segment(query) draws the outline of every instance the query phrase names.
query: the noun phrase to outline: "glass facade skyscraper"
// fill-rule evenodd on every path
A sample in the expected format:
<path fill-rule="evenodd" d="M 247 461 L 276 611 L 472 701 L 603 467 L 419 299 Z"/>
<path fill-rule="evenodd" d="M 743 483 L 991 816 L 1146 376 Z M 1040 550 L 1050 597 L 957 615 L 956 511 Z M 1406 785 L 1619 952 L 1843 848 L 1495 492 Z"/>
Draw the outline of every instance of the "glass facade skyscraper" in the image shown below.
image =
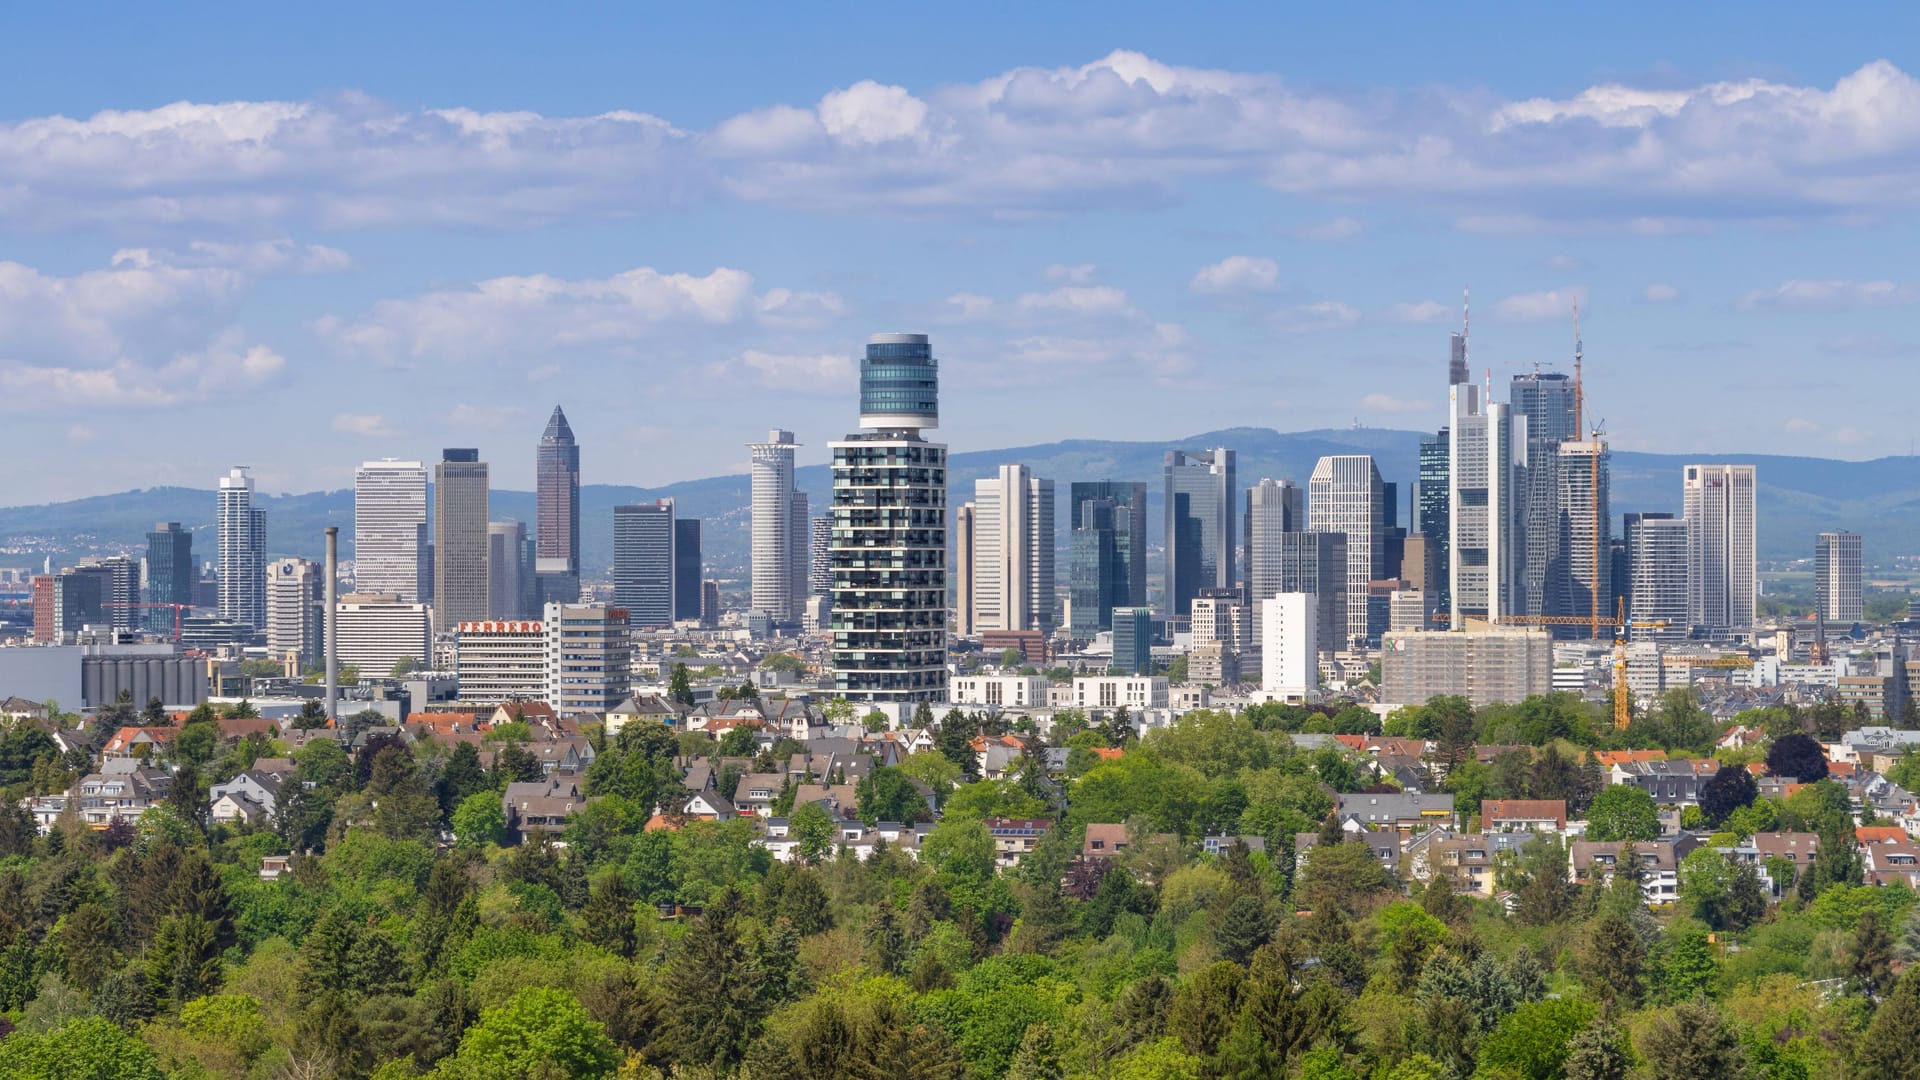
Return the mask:
<path fill-rule="evenodd" d="M 564 412 L 557 404 L 539 441 L 536 460 L 536 517 L 534 533 L 537 606 L 554 601 L 572 604 L 579 599 L 580 549 L 579 499 L 580 473 L 580 451 Z"/>
<path fill-rule="evenodd" d="M 666 627 L 673 622 L 675 574 L 675 535 L 674 504 L 670 498 L 651 503 L 622 505 L 614 507 L 614 536 L 613 605 L 627 610 L 630 627 Z"/>
<path fill-rule="evenodd" d="M 1071 483 L 1069 490 L 1070 540 L 1069 561 L 1070 635 L 1083 641 L 1112 626 L 1112 610 L 1119 607 L 1145 607 L 1148 603 L 1146 577 L 1146 485 L 1142 482 L 1093 481 Z"/>
<path fill-rule="evenodd" d="M 145 602 L 151 604 L 175 604 L 191 607 L 197 574 L 192 551 L 192 532 L 183 529 L 178 522 L 161 522 L 148 535 Z M 153 630 L 171 632 L 176 622 L 174 609 L 152 609 L 145 612 L 144 624 Z"/>
<path fill-rule="evenodd" d="M 1184 618 L 1190 614 L 1192 600 L 1205 588 L 1232 588 L 1236 583 L 1234 551 L 1238 535 L 1234 522 L 1238 493 L 1234 450 L 1216 449 L 1201 452 L 1167 451 L 1164 462 L 1166 529 L 1166 608 L 1170 618 Z"/>
<path fill-rule="evenodd" d="M 1432 572 L 1433 589 L 1438 593 L 1436 610 L 1450 611 L 1449 589 L 1449 431 L 1443 427 L 1435 436 L 1421 438 L 1418 451 L 1417 478 L 1414 498 L 1415 530 L 1421 534 L 1431 554 L 1427 566 Z"/>
<path fill-rule="evenodd" d="M 683 620 L 696 620 L 700 619 L 701 587 L 703 571 L 703 559 L 701 543 L 701 520 L 693 518 L 676 518 L 674 524 L 673 564 L 674 568 L 673 597 L 673 619 L 677 622 Z"/>

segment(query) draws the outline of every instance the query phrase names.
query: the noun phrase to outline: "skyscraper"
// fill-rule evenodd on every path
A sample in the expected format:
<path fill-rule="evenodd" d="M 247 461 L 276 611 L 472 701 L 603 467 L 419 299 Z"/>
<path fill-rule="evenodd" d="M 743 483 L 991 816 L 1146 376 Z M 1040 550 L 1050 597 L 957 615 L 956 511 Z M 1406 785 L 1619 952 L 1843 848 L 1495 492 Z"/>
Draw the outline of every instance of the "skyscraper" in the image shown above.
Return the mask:
<path fill-rule="evenodd" d="M 1152 610 L 1145 607 L 1122 607 L 1112 610 L 1113 669 L 1123 674 L 1150 674 L 1153 669 L 1151 655 L 1153 636 Z"/>
<path fill-rule="evenodd" d="M 254 484 L 245 467 L 233 467 L 219 482 L 217 512 L 219 536 L 219 613 L 221 618 L 262 629 L 266 622 L 265 581 L 266 513 L 252 506 Z"/>
<path fill-rule="evenodd" d="M 703 572 L 703 560 L 701 544 L 701 520 L 693 518 L 676 518 L 674 524 L 674 547 L 673 618 L 675 622 L 700 619 L 700 589 Z"/>
<path fill-rule="evenodd" d="M 973 516 L 973 555 L 971 570 L 972 625 L 978 630 L 1051 630 L 1053 625 L 1054 575 L 1054 489 L 1052 480 L 1034 477 L 1025 465 L 1003 465 L 995 476 L 976 480 Z"/>
<path fill-rule="evenodd" d="M 421 569 L 427 519 L 427 470 L 421 462 L 386 459 L 363 463 L 356 472 L 354 507 L 355 592 L 393 594 L 405 602 L 418 602 L 421 594 Z"/>
<path fill-rule="evenodd" d="M 1352 648 L 1368 641 L 1368 609 L 1363 599 L 1369 595 L 1371 583 L 1381 577 L 1385 513 L 1383 484 L 1372 457 L 1367 455 L 1333 455 L 1321 457 L 1309 479 L 1307 506 L 1308 528 L 1312 531 L 1344 534 L 1346 546 L 1346 626 L 1340 642 L 1321 643 L 1322 647 Z"/>
<path fill-rule="evenodd" d="M 278 661 L 293 653 L 301 670 L 324 660 L 323 628 L 324 622 L 324 576 L 320 565 L 298 557 L 272 560 L 268 567 L 266 640 L 270 659 Z"/>
<path fill-rule="evenodd" d="M 98 579 L 98 611 L 92 621 L 116 630 L 131 630 L 138 622 L 136 605 L 140 599 L 140 581 L 139 564 L 129 556 L 118 555 L 105 557 L 91 556 L 84 558 L 69 573 L 95 575 Z"/>
<path fill-rule="evenodd" d="M 488 620 L 518 620 L 532 615 L 533 567 L 529 553 L 531 546 L 524 523 L 516 520 L 488 522 Z"/>
<path fill-rule="evenodd" d="M 574 435 L 561 408 L 557 404 L 539 441 L 536 462 L 536 506 L 535 543 L 536 603 L 559 602 L 571 604 L 579 599 L 580 549 L 579 517 L 580 453 Z"/>
<path fill-rule="evenodd" d="M 1565 554 L 1560 550 L 1563 528 L 1562 484 L 1558 475 L 1560 444 L 1579 439 L 1574 416 L 1575 393 L 1572 381 L 1563 373 L 1534 371 L 1512 377 L 1509 408 L 1518 440 L 1519 418 L 1525 418 L 1524 448 L 1518 445 L 1513 474 L 1517 505 L 1517 526 L 1513 533 L 1517 558 L 1521 559 L 1519 587 L 1514 598 L 1513 613 L 1531 615 L 1577 615 L 1583 613 L 1558 607 L 1566 598 L 1565 582 L 1555 580 Z"/>
<path fill-rule="evenodd" d="M 871 338 L 861 365 L 861 432 L 833 444 L 832 650 L 835 690 L 842 696 L 880 701 L 911 702 L 943 700 L 947 684 L 947 447 L 923 440 L 921 433 L 938 425 L 937 362 L 926 335 L 882 333 Z"/>
<path fill-rule="evenodd" d="M 954 534 L 952 546 L 952 574 L 955 600 L 954 607 L 958 634 L 964 638 L 976 636 L 974 593 L 974 563 L 977 550 L 975 504 L 969 501 L 957 507 L 954 514 Z"/>
<path fill-rule="evenodd" d="M 1516 453 L 1524 453 L 1525 420 L 1513 421 L 1506 405 L 1482 401 L 1480 387 L 1464 381 L 1449 388 L 1448 588 L 1452 629 L 1464 629 L 1466 618 L 1487 619 L 1515 613 L 1512 606 L 1522 563 L 1514 536 L 1518 506 L 1513 467 Z"/>
<path fill-rule="evenodd" d="M 1416 484 L 1414 494 L 1414 530 L 1424 538 L 1424 569 L 1430 572 L 1431 581 L 1424 587 L 1436 594 L 1437 610 L 1449 611 L 1450 479 L 1449 451 L 1451 439 L 1449 429 L 1443 428 L 1434 436 L 1422 438 L 1419 446 Z"/>
<path fill-rule="evenodd" d="M 1192 600 L 1202 588 L 1229 588 L 1236 584 L 1234 552 L 1237 535 L 1234 518 L 1238 493 L 1234 450 L 1223 448 L 1199 452 L 1167 451 L 1164 461 L 1166 508 L 1166 607 L 1170 617 L 1181 618 L 1190 614 Z"/>
<path fill-rule="evenodd" d="M 1827 622 L 1844 627 L 1860 622 L 1863 617 L 1862 554 L 1862 538 L 1857 532 L 1821 532 L 1817 538 L 1815 555 L 1816 601 L 1818 611 Z"/>
<path fill-rule="evenodd" d="M 1146 607 L 1148 603 L 1146 572 L 1146 483 L 1117 481 L 1072 482 L 1069 489 L 1069 594 L 1071 621 L 1069 632 L 1075 640 L 1086 640 L 1112 625 L 1111 612 L 1117 607 Z"/>
<path fill-rule="evenodd" d="M 675 565 L 674 554 L 675 526 L 673 499 L 662 499 L 652 503 L 623 505 L 614 507 L 613 605 L 627 610 L 630 627 L 665 627 L 673 624 Z"/>
<path fill-rule="evenodd" d="M 793 622 L 798 617 L 795 602 L 793 535 L 797 493 L 793 481 L 796 443 L 792 432 L 775 428 L 764 442 L 750 444 L 752 497 L 751 550 L 751 607 L 767 614 L 776 624 Z"/>
<path fill-rule="evenodd" d="M 145 603 L 193 606 L 193 588 L 197 575 L 192 550 L 192 534 L 176 522 L 161 522 L 148 535 Z M 145 624 L 152 630 L 170 632 L 176 623 L 176 610 L 152 609 L 146 612 Z"/>
<path fill-rule="evenodd" d="M 434 627 L 437 633 L 451 633 L 461 622 L 484 620 L 489 616 L 490 599 L 489 466 L 480 460 L 476 449 L 446 449 L 435 469 L 433 528 Z"/>
<path fill-rule="evenodd" d="M 1683 467 L 1683 512 L 1689 526 L 1689 554 L 1690 621 L 1698 628 L 1744 633 L 1753 627 L 1756 588 L 1755 467 L 1751 465 L 1703 464 Z"/>
<path fill-rule="evenodd" d="M 806 493 L 796 490 L 791 493 L 787 518 L 788 558 L 787 578 L 788 586 L 788 610 L 792 619 L 798 621 L 804 616 L 811 575 L 811 522 L 809 500 Z"/>
<path fill-rule="evenodd" d="M 1556 448 L 1558 489 L 1555 496 L 1554 544 L 1555 554 L 1547 575 L 1553 589 L 1546 604 L 1549 614 L 1565 617 L 1613 617 L 1614 611 L 1606 606 L 1612 594 L 1611 568 L 1610 457 L 1607 443 L 1597 440 L 1561 441 Z M 1565 637 L 1603 637 L 1605 629 L 1571 627 Z"/>
<path fill-rule="evenodd" d="M 1245 492 L 1244 537 L 1245 578 L 1243 594 L 1250 606 L 1283 591 L 1280 580 L 1281 545 L 1284 534 L 1306 532 L 1307 523 L 1302 490 L 1293 481 L 1264 478 Z"/>
<path fill-rule="evenodd" d="M 1629 635 L 1632 641 L 1678 641 L 1687 638 L 1690 623 L 1689 554 L 1689 522 L 1667 513 L 1644 512 L 1624 514 L 1625 563 L 1629 578 L 1626 595 L 1630 626 Z"/>

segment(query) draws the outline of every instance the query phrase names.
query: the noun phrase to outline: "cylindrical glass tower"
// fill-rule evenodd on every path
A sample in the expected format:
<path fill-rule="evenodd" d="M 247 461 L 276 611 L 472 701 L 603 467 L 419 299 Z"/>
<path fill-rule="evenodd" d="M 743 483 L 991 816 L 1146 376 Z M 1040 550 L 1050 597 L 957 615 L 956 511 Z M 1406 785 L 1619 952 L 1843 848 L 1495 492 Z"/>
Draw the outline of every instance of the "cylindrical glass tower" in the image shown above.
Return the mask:
<path fill-rule="evenodd" d="M 890 333 L 871 336 L 861 366 L 860 391 L 860 427 L 875 430 L 924 430 L 938 426 L 938 365 L 926 334 Z"/>

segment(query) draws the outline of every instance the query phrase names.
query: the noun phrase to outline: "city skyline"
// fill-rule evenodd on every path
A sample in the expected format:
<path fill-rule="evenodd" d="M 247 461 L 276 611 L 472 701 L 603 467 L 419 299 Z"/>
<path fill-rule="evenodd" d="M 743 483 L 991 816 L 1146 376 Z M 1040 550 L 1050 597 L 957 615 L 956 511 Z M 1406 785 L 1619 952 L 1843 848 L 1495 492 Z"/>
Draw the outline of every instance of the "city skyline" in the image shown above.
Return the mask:
<path fill-rule="evenodd" d="M 147 64 L 102 80 L 70 29 L 27 17 L 33 49 L 5 53 L 29 82 L 0 119 L 0 160 L 16 163 L 22 194 L 0 210 L 18 318 L 0 317 L 0 376 L 23 436 L 62 449 L 56 467 L 13 479 L 0 505 L 182 482 L 216 472 L 243 441 L 262 493 L 343 489 L 356 459 L 477 443 L 540 419 L 533 401 L 566 400 L 596 433 L 594 474 L 641 486 L 742 470 L 743 451 L 698 463 L 685 445 L 741 446 L 775 422 L 799 433 L 804 465 L 823 464 L 867 332 L 905 326 L 938 333 L 950 376 L 956 452 L 1102 433 L 1101 417 L 1152 395 L 1134 433 L 1169 442 L 1236 423 L 1294 431 L 1350 421 L 1413 430 L 1438 428 L 1445 405 L 1410 391 L 1473 285 L 1472 380 L 1570 361 L 1572 300 L 1582 300 L 1591 401 L 1614 450 L 1784 452 L 1862 459 L 1910 450 L 1897 402 L 1916 386 L 1904 317 L 1920 299 L 1902 257 L 1915 222 L 1903 180 L 1915 133 L 1874 124 L 1917 97 L 1899 10 L 1882 11 L 1872 50 L 1836 25 L 1644 40 L 1525 27 L 1496 64 L 1463 65 L 1459 48 L 1414 48 L 1436 33 L 1471 55 L 1509 37 L 1492 14 L 1406 11 L 1350 64 L 1326 47 L 1358 32 L 1316 13 L 1239 11 L 1233 36 L 1146 11 L 1121 12 L 1098 44 L 1060 13 L 1019 13 L 1027 48 L 961 33 L 964 45 L 928 64 L 828 40 L 720 90 L 673 80 L 685 56 L 599 83 L 457 61 L 527 33 L 510 15 L 474 20 L 420 65 L 421 16 L 407 12 L 374 57 L 324 34 L 297 63 Z M 287 23 L 211 27 L 189 12 L 150 33 L 190 54 Z M 631 368 L 676 405 L 638 419 L 598 388 Z M 1806 371 L 1830 363 L 1882 370 L 1895 392 L 1870 403 Z M 137 456 L 141 411 L 163 408 L 180 421 L 174 453 Z M 530 489 L 532 463 L 502 447 L 486 451 L 503 488 Z M 917 41 L 928 15 L 887 14 L 870 41 Z M 877 275 L 869 268 L 903 246 L 919 253 L 914 275 Z M 654 34 L 614 34 L 624 49 L 666 53 Z M 1047 388 L 1070 378 L 1078 407 L 1063 410 Z M 1735 169 L 1718 147 L 1737 137 L 1752 153 Z M 134 49 L 119 26 L 86 48 Z M 426 198 L 455 167 L 460 198 Z M 1694 414 L 1683 403 L 1711 395 L 1726 408 Z M 376 141 L 378 130 L 407 131 L 409 149 Z M 283 418 L 298 408 L 301 437 L 289 446 Z M 582 70 L 615 70 L 597 46 Z M 380 163 L 351 176 L 329 160 Z"/>

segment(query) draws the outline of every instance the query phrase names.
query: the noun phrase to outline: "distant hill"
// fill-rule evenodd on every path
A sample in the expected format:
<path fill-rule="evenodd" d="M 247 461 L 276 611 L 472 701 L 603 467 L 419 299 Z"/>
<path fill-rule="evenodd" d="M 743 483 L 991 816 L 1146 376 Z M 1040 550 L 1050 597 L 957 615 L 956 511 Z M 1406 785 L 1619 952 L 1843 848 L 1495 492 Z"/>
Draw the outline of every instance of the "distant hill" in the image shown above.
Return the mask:
<path fill-rule="evenodd" d="M 1680 468 L 1687 463 L 1745 462 L 1759 466 L 1758 545 L 1763 560 L 1810 556 L 1817 531 L 1840 528 L 1860 531 L 1869 560 L 1913 551 L 1920 522 L 1920 458 L 1904 457 L 1858 462 L 1774 455 L 1676 455 L 1615 451 L 1612 461 L 1613 511 L 1680 511 Z M 971 482 L 1005 463 L 1022 463 L 1063 487 L 1072 481 L 1107 478 L 1147 482 L 1150 533 L 1157 544 L 1164 514 L 1160 505 L 1162 455 L 1171 445 L 1193 449 L 1226 446 L 1236 450 L 1239 482 L 1243 488 L 1263 477 L 1289 477 L 1304 483 L 1319 456 L 1364 452 L 1375 456 L 1384 479 L 1399 484 L 1399 514 L 1404 525 L 1421 433 L 1367 428 L 1284 433 L 1262 428 L 1234 428 L 1169 442 L 1074 440 L 953 455 L 949 472 L 956 505 L 970 496 Z M 0 564 L 37 566 L 48 554 L 58 563 L 95 552 L 144 551 L 144 535 L 157 521 L 179 521 L 196 532 L 196 556 L 212 558 L 215 492 L 170 486 L 48 504 L 0 509 Z M 703 518 L 703 553 L 716 574 L 742 574 L 747 561 L 750 486 L 747 476 L 730 474 L 651 488 L 595 484 L 582 487 L 583 558 L 589 571 L 603 571 L 610 563 L 613 506 L 672 496 L 681 515 Z M 272 553 L 318 557 L 326 525 L 342 527 L 343 555 L 351 553 L 352 499 L 350 490 L 263 497 L 268 516 L 268 545 Z M 498 490 L 492 493 L 491 518 L 533 521 L 534 497 L 530 492 Z M 798 468 L 795 479 L 817 513 L 827 506 L 831 477 L 826 465 Z"/>

